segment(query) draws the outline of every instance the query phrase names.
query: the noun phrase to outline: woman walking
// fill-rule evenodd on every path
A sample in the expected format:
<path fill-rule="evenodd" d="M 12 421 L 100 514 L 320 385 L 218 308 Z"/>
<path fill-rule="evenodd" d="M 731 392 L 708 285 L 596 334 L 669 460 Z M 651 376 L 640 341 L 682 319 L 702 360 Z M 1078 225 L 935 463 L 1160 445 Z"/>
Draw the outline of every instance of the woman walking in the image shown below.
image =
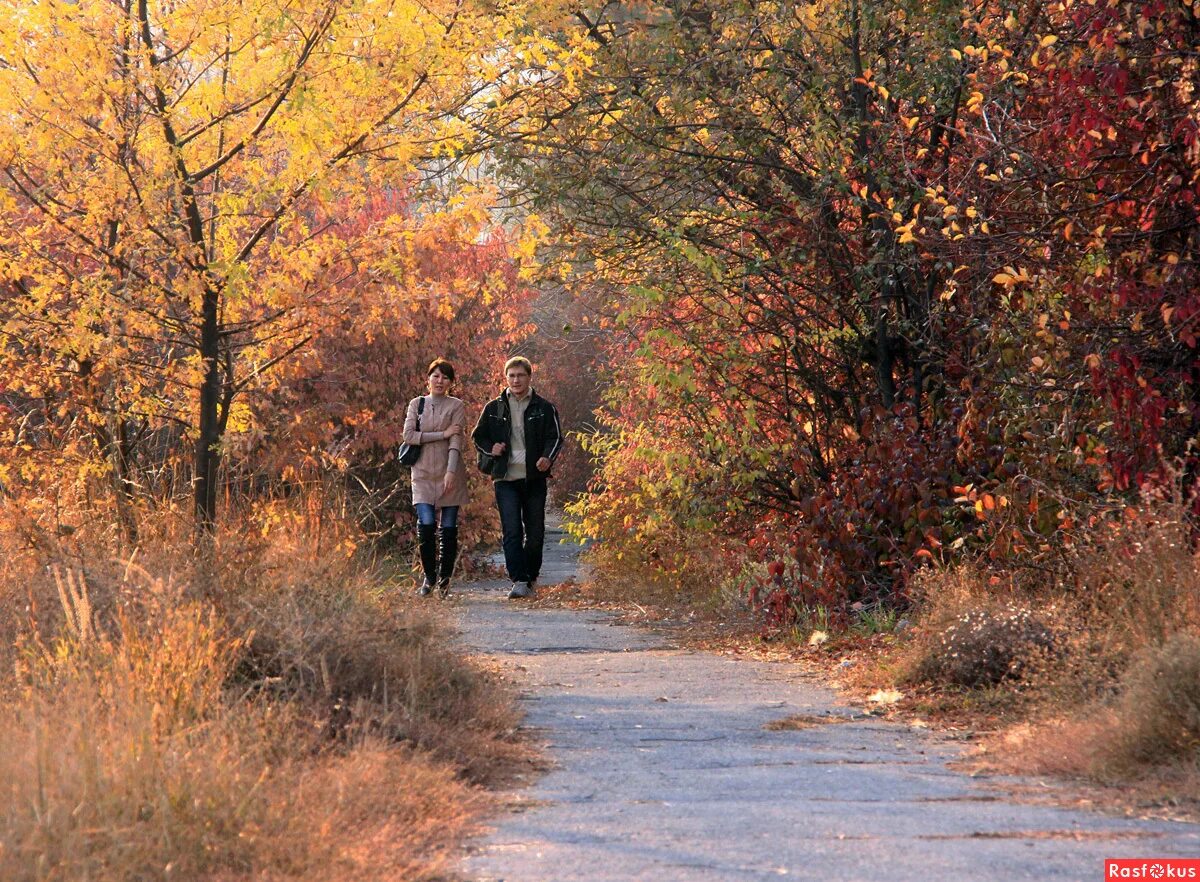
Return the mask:
<path fill-rule="evenodd" d="M 459 508 L 467 502 L 467 486 L 463 454 L 466 421 L 464 402 L 448 394 L 456 378 L 453 364 L 440 358 L 430 363 L 427 372 L 428 395 L 415 398 L 409 403 L 403 433 L 404 443 L 420 446 L 420 454 L 412 469 L 412 499 L 417 516 L 420 554 L 424 580 L 417 594 L 427 597 L 436 586 L 441 597 L 447 596 L 458 550 L 457 519 Z M 441 533 L 439 553 L 437 512 L 440 508 Z"/>

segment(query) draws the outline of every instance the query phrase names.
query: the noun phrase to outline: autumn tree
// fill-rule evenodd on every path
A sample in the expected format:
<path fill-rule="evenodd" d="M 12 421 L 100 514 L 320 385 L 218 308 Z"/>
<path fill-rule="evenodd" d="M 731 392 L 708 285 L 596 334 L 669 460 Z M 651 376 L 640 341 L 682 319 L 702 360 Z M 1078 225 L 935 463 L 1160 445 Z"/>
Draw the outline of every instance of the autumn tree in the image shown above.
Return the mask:
<path fill-rule="evenodd" d="M 229 446 L 236 461 L 235 477 L 247 485 L 301 487 L 305 482 L 337 481 L 353 504 L 352 513 L 369 535 L 409 536 L 403 528 L 410 517 L 409 474 L 395 460 L 409 400 L 426 390 L 426 368 L 434 357 L 447 357 L 457 368 L 454 394 L 466 401 L 471 422 L 501 381 L 500 365 L 529 334 L 530 287 L 520 279 L 513 243 L 483 208 L 426 213 L 420 227 L 405 234 L 371 235 L 383 223 L 411 217 L 423 208 L 400 194 L 376 194 L 356 214 L 333 205 L 340 222 L 328 234 L 350 239 L 370 235 L 371 249 L 387 252 L 389 262 L 405 266 L 399 281 L 393 272 L 370 279 L 348 278 L 337 296 L 342 305 L 308 347 L 275 368 L 274 382 L 249 401 L 251 416 L 244 428 L 229 433 Z M 471 468 L 467 478 L 476 484 L 460 537 L 469 542 L 490 532 L 494 507 L 484 476 Z M 367 262 L 382 266 L 383 253 Z"/>
<path fill-rule="evenodd" d="M 83 0 L 77 3 L 4 3 L 0 10 L 0 281 L 4 285 L 2 358 L 8 395 L 20 412 L 40 414 L 10 429 L 10 441 L 30 445 L 55 427 L 94 438 L 126 498 L 139 479 L 129 472 L 136 443 L 171 426 L 191 444 L 193 508 L 198 525 L 210 528 L 217 514 L 218 473 L 225 435 L 250 415 L 238 400 L 264 382 L 273 367 L 310 343 L 350 295 L 349 280 L 388 276 L 403 284 L 404 262 L 370 247 L 375 237 L 419 234 L 426 213 L 405 211 L 354 237 L 327 234 L 340 220 L 328 208 L 354 214 L 372 195 L 391 189 L 421 199 L 422 180 L 445 188 L 452 169 L 446 162 L 469 140 L 466 119 L 487 111 L 486 91 L 520 67 L 517 25 L 533 20 L 518 2 L 499 15 L 491 4 L 454 0 L 376 3 L 365 0 L 152 3 L 148 0 Z"/>
<path fill-rule="evenodd" d="M 650 472 L 648 495 L 664 502 L 630 510 L 639 538 L 652 545 L 667 521 L 689 518 L 688 496 L 724 499 L 725 528 L 742 535 L 768 512 L 787 514 L 840 471 L 872 408 L 907 402 L 922 411 L 931 381 L 929 295 L 936 280 L 898 251 L 898 237 L 875 201 L 883 182 L 898 171 L 882 124 L 905 91 L 933 103 L 950 126 L 963 84 L 958 64 L 936 49 L 956 36 L 960 10 L 949 8 L 920 13 L 906 4 L 693 3 L 613 4 L 577 14 L 576 25 L 597 46 L 590 74 L 564 89 L 510 156 L 513 169 L 541 196 L 537 205 L 560 231 L 564 257 L 584 285 L 598 277 L 620 293 L 608 319 L 625 336 L 609 407 L 620 426 L 653 425 L 657 431 L 629 434 Z M 873 77 L 896 70 L 903 84 L 878 91 Z M 714 515 L 702 506 L 699 524 Z"/>
<path fill-rule="evenodd" d="M 575 24 L 597 47 L 588 75 L 566 82 L 509 155 L 513 171 L 534 191 L 560 242 L 560 256 L 581 286 L 612 285 L 613 377 L 605 410 L 611 434 L 595 442 L 604 464 L 596 496 L 580 510 L 584 529 L 612 540 L 610 548 L 667 572 L 699 539 L 739 560 L 771 560 L 769 607 L 784 618 L 801 603 L 832 606 L 896 595 L 920 560 L 969 557 L 1049 568 L 1081 523 L 1127 503 L 1134 489 L 1163 481 L 1176 463 L 1195 476 L 1195 103 L 1191 92 L 1195 15 L 1186 4 L 864 4 L 615 2 L 577 13 Z"/>

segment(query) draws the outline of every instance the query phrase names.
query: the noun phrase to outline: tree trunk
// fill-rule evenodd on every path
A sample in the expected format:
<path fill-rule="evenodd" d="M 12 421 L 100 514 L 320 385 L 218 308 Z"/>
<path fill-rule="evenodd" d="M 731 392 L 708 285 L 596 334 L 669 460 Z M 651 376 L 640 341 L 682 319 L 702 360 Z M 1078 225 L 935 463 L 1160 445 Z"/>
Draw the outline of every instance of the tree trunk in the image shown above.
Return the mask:
<path fill-rule="evenodd" d="M 111 463 L 111 468 L 118 518 L 126 541 L 131 545 L 137 545 L 139 534 L 137 521 L 133 506 L 133 480 L 131 476 L 132 458 L 132 448 L 127 421 L 118 413 L 113 416 L 109 442 Z"/>
<path fill-rule="evenodd" d="M 199 432 L 196 444 L 194 472 L 194 510 L 198 534 L 211 535 L 216 523 L 217 507 L 217 474 L 220 458 L 219 444 L 221 439 L 219 412 L 221 381 L 219 363 L 218 292 L 209 288 L 203 297 L 200 351 L 205 367 L 204 378 L 200 388 L 198 422 Z"/>

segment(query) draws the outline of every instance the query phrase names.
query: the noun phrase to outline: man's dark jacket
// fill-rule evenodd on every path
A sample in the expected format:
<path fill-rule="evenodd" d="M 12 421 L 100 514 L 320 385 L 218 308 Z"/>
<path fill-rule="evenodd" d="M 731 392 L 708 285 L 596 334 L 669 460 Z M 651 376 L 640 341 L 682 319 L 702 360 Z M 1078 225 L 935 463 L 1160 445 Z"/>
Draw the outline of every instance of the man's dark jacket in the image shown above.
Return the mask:
<path fill-rule="evenodd" d="M 499 396 L 487 403 L 471 435 L 479 454 L 478 463 L 481 470 L 496 479 L 502 479 L 507 471 L 509 455 L 511 451 L 511 422 L 508 390 L 504 390 Z M 535 465 L 540 458 L 547 457 L 552 463 L 562 449 L 562 435 L 557 411 L 552 403 L 531 390 L 531 398 L 525 410 L 523 419 L 526 454 L 527 478 L 531 480 L 545 479 L 549 473 L 539 471 Z M 504 454 L 494 455 L 490 452 L 496 442 L 503 442 L 506 446 Z"/>

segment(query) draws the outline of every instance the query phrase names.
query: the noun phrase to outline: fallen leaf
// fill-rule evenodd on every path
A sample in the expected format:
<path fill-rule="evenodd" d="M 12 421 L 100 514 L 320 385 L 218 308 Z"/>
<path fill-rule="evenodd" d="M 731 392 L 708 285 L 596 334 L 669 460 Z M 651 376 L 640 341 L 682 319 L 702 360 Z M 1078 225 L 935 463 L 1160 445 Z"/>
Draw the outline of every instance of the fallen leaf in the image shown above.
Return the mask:
<path fill-rule="evenodd" d="M 880 689 L 868 696 L 867 701 L 879 704 L 894 704 L 903 698 L 903 693 L 894 689 Z"/>

